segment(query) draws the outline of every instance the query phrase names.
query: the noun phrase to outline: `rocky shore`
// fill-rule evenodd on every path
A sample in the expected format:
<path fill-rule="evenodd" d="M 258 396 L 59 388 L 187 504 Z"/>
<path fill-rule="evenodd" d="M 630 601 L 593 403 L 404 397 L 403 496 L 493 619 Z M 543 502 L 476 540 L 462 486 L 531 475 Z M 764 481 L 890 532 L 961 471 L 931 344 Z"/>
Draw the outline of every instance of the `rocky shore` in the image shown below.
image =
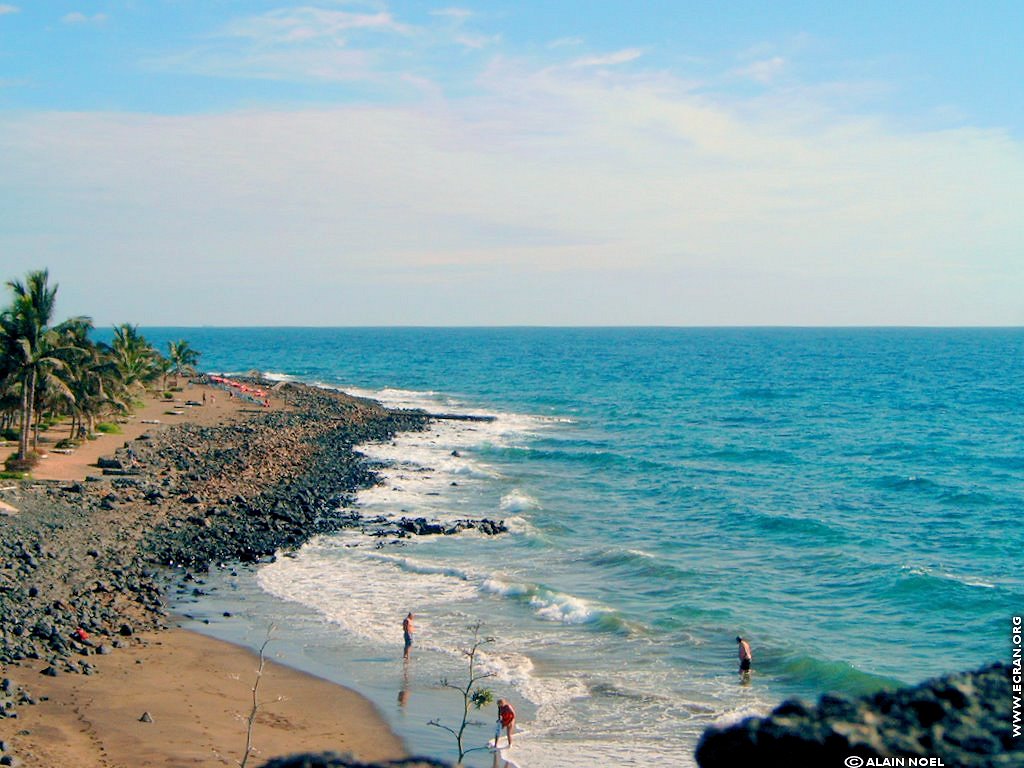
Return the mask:
<path fill-rule="evenodd" d="M 496 521 L 466 521 L 450 531 L 423 519 L 387 523 L 363 518 L 351 507 L 355 492 L 378 481 L 375 471 L 353 447 L 361 443 L 391 439 L 399 431 L 424 429 L 432 418 L 426 413 L 388 410 L 377 403 L 303 385 L 287 384 L 274 391 L 286 407 L 267 410 L 257 408 L 242 422 L 215 426 L 178 425 L 145 434 L 103 459 L 95 475 L 79 483 L 27 483 L 0 491 L 0 497 L 20 512 L 0 519 L 0 663 L 11 664 L 26 659 L 45 659 L 52 674 L 94 671 L 90 658 L 126 643 L 140 629 L 160 628 L 165 621 L 161 590 L 161 566 L 181 569 L 181 576 L 206 570 L 210 565 L 272 557 L 277 549 L 297 547 L 314 535 L 349 526 L 363 526 L 383 537 L 453 533 L 461 527 L 476 527 L 489 534 L 505 529 Z"/>
<path fill-rule="evenodd" d="M 726 728 L 708 728 L 697 747 L 696 755 L 700 768 L 723 768 L 742 765 L 771 767 L 849 765 L 941 765 L 960 768 L 998 768 L 1024 765 L 1024 741 L 1011 735 L 1011 670 L 1007 664 L 994 664 L 976 671 L 950 675 L 915 686 L 858 698 L 837 694 L 825 694 L 815 707 L 796 700 L 785 701 L 764 718 L 753 717 Z M 924 759 L 932 762 L 906 762 L 907 758 Z"/>

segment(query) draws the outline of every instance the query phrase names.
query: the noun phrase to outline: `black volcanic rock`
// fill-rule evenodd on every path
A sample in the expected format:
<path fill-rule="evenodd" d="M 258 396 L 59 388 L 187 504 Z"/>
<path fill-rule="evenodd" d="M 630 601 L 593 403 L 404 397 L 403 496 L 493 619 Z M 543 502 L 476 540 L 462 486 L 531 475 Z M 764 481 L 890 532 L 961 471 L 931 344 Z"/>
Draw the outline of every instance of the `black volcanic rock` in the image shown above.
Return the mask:
<path fill-rule="evenodd" d="M 747 765 L 763 768 L 791 768 L 795 766 L 842 766 L 847 758 L 935 758 L 949 768 L 1024 768 L 1024 738 L 1014 738 L 1011 731 L 1011 670 L 1006 664 L 995 664 L 978 670 L 941 677 L 913 687 L 856 698 L 831 695 L 823 696 L 815 708 L 793 700 L 784 702 L 765 718 L 752 717 L 725 728 L 707 728 L 695 752 L 700 768 L 722 768 Z"/>
<path fill-rule="evenodd" d="M 303 754 L 286 757 L 275 758 L 264 764 L 261 768 L 452 768 L 451 764 L 438 761 L 430 758 L 414 757 L 375 763 L 365 763 L 348 756 L 332 753 Z"/>

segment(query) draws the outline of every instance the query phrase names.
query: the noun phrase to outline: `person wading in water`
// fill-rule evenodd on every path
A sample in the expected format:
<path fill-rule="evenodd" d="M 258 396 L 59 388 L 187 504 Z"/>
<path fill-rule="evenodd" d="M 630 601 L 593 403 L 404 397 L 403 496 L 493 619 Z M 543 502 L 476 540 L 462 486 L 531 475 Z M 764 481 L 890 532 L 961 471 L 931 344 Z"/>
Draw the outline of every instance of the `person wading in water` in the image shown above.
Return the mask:
<path fill-rule="evenodd" d="M 408 659 L 413 642 L 413 635 L 414 631 L 413 620 L 413 613 L 409 612 L 402 623 L 404 638 L 404 658 Z"/>
<path fill-rule="evenodd" d="M 515 724 L 515 720 L 516 714 L 511 704 L 504 699 L 497 699 L 499 727 L 505 729 L 507 737 L 508 746 L 512 747 L 512 735 Z M 497 748 L 497 736 L 495 739 L 495 748 Z"/>
<path fill-rule="evenodd" d="M 739 671 L 741 678 L 748 680 L 751 672 L 752 658 L 752 652 L 749 643 L 741 637 L 737 635 L 736 640 L 738 645 Z"/>

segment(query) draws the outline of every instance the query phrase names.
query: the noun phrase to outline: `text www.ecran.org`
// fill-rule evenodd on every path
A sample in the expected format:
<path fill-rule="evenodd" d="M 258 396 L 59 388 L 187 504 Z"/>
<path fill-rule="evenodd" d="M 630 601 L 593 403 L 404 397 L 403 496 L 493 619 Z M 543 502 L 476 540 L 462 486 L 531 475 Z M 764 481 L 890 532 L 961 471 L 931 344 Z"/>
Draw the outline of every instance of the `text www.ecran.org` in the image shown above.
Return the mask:
<path fill-rule="evenodd" d="M 1012 622 L 1011 647 L 1011 699 L 1012 703 L 1011 720 L 1012 733 L 1014 738 L 1019 738 L 1021 733 L 1022 699 L 1022 681 L 1024 677 L 1022 673 L 1022 617 L 1014 616 Z"/>

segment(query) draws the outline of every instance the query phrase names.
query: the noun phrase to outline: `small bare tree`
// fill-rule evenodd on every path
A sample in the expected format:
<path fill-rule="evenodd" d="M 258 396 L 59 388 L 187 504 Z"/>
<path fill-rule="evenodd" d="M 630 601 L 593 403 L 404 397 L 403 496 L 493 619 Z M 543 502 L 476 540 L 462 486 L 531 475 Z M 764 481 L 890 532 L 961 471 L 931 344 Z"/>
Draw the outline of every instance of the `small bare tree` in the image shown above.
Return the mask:
<path fill-rule="evenodd" d="M 252 704 L 246 721 L 247 725 L 245 751 L 242 759 L 239 763 L 240 768 L 246 768 L 250 756 L 255 750 L 253 743 L 254 728 L 259 711 L 264 704 L 260 702 L 258 697 L 260 684 L 266 666 L 266 649 L 272 639 L 272 635 L 276 627 L 272 623 L 268 628 L 266 636 L 259 650 L 259 662 L 254 683 L 251 690 Z"/>
<path fill-rule="evenodd" d="M 478 621 L 469 627 L 473 634 L 473 641 L 469 648 L 462 649 L 462 653 L 468 660 L 468 677 L 464 686 L 455 684 L 443 677 L 440 681 L 441 686 L 456 691 L 463 697 L 463 707 L 461 719 L 456 729 L 444 724 L 435 718 L 427 723 L 450 733 L 455 738 L 458 751 L 458 763 L 461 764 L 466 754 L 475 751 L 489 749 L 485 746 L 466 748 L 464 740 L 466 728 L 470 726 L 479 726 L 485 723 L 470 720 L 470 706 L 478 710 L 492 702 L 494 698 L 492 691 L 477 684 L 482 680 L 494 676 L 494 673 L 481 673 L 476 670 L 477 655 L 481 647 L 496 640 L 492 637 L 481 637 L 480 632 L 482 623 Z"/>

